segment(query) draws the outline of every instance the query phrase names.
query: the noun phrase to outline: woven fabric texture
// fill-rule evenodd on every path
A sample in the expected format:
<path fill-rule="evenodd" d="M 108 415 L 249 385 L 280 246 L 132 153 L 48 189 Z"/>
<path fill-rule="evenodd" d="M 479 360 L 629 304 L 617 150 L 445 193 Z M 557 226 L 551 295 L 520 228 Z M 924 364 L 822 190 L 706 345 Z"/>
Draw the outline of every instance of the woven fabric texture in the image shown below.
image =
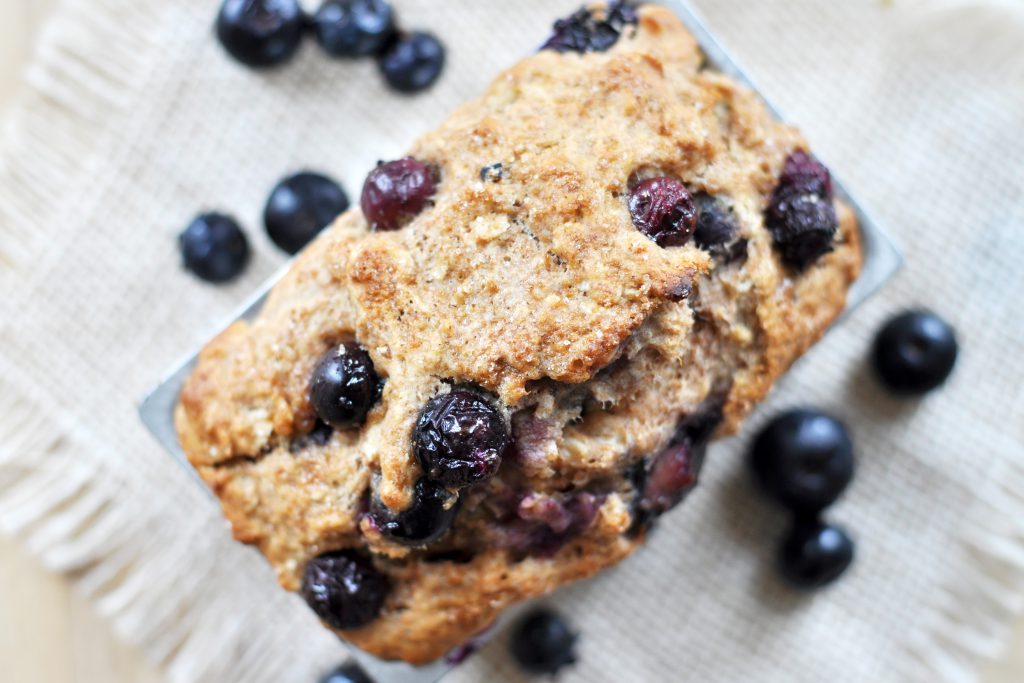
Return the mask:
<path fill-rule="evenodd" d="M 974 681 L 979 661 L 998 653 L 1009 620 L 1024 607 L 1024 329 L 1019 300 L 1024 286 L 1024 4 L 1009 0 L 696 0 L 709 25 L 902 245 L 908 266 L 883 292 L 841 323 L 788 375 L 739 437 L 713 446 L 703 487 L 661 524 L 648 547 L 622 565 L 553 598 L 582 630 L 581 663 L 561 681 L 833 682 Z M 304 167 L 340 177 L 353 197 L 376 160 L 398 157 L 410 142 L 543 40 L 553 19 L 575 8 L 579 0 L 395 0 L 404 24 L 433 29 L 449 46 L 449 67 L 430 94 L 409 98 L 388 93 L 372 62 L 330 61 L 308 44 L 293 63 L 269 73 L 249 72 L 227 59 L 211 36 L 214 0 L 67 0 L 47 31 L 28 75 L 29 91 L 5 123 L 0 163 L 0 530 L 19 535 L 52 569 L 67 573 L 124 635 L 163 666 L 173 682 L 305 683 L 344 657 L 344 647 L 320 626 L 299 599 L 280 591 L 257 553 L 234 543 L 214 503 L 142 429 L 134 404 L 173 362 L 195 349 L 252 290 L 286 262 L 258 227 L 263 201 L 277 178 Z M 782 515 L 756 496 L 743 471 L 742 454 L 754 430 L 775 410 L 808 403 L 841 415 L 855 434 L 860 469 L 850 492 L 830 515 L 856 532 L 859 556 L 849 578 L 815 597 L 796 594 L 777 584 L 772 553 L 786 523 Z M 917 305 L 935 308 L 958 328 L 964 353 L 949 386 L 920 402 L 897 402 L 877 387 L 863 361 L 873 332 L 888 314 Z M 181 270 L 175 235 L 202 208 L 237 214 L 249 229 L 256 255 L 244 278 L 229 287 L 203 285 Z M 521 680 L 498 645 L 473 658 L 449 678 L 457 682 Z"/>

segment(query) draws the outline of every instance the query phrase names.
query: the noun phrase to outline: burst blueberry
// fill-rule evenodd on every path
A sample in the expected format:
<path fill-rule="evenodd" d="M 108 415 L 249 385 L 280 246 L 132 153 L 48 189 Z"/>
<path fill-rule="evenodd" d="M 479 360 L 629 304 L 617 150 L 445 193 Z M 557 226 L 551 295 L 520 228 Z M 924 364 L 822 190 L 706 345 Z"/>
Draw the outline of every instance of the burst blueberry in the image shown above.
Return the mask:
<path fill-rule="evenodd" d="M 296 254 L 349 206 L 349 199 L 339 184 L 327 176 L 312 172 L 301 172 L 283 179 L 273 190 L 264 209 L 264 222 L 269 237 L 280 248 L 290 254 Z"/>
<path fill-rule="evenodd" d="M 697 227 L 697 209 L 689 192 L 681 182 L 669 177 L 659 177 L 646 180 L 638 184 L 630 193 L 628 200 L 628 206 L 634 226 L 641 232 L 663 247 L 681 246 L 687 243 Z"/>
<path fill-rule="evenodd" d="M 773 235 L 775 244 L 785 263 L 798 271 L 804 270 L 819 258 L 833 249 L 833 242 L 839 226 L 836 212 L 833 203 L 833 194 L 830 174 L 823 165 L 804 151 L 797 150 L 788 158 L 778 183 L 771 197 L 765 216 L 766 225 Z"/>
<path fill-rule="evenodd" d="M 448 488 L 457 489 L 487 480 L 496 474 L 510 442 L 507 426 L 500 412 L 482 393 L 473 389 L 455 388 L 447 393 L 437 396 L 429 401 L 421 413 L 414 430 L 414 451 L 428 477 Z"/>
<path fill-rule="evenodd" d="M 377 618 L 385 602 L 389 589 L 389 582 L 386 576 L 376 569 L 368 559 L 348 550 L 320 555 L 309 561 L 305 567 L 301 590 L 301 594 L 313 611 L 327 624 L 338 629 L 354 629 L 367 625 Z"/>
<path fill-rule="evenodd" d="M 381 51 L 395 32 L 395 24 L 394 13 L 390 3 L 385 0 L 327 0 L 320 7 L 311 21 L 318 43 L 328 54 L 338 57 L 358 57 L 374 55 Z"/>
<path fill-rule="evenodd" d="M 323 355 L 314 370 L 310 386 L 310 402 L 319 419 L 334 428 L 345 429 L 361 425 L 380 395 L 381 384 L 369 354 L 355 342 L 345 342 Z"/>
<path fill-rule="evenodd" d="M 908 396 L 922 395 L 941 386 L 951 374 L 958 356 L 958 344 L 954 330 L 946 321 L 933 313 L 925 311 L 911 311 L 900 314 L 888 321 L 876 337 L 873 349 L 873 358 L 875 370 L 885 386 L 897 395 Z"/>
<path fill-rule="evenodd" d="M 661 452 L 631 468 L 627 475 L 637 492 L 634 504 L 634 517 L 633 532 L 647 527 L 658 517 L 681 503 L 697 485 L 707 450 L 707 445 L 723 418 L 721 397 L 713 396 L 696 410 L 679 421 L 673 439 Z"/>
<path fill-rule="evenodd" d="M 552 36 L 542 48 L 562 53 L 575 52 L 582 54 L 588 52 L 602 52 L 611 48 L 629 28 L 634 27 L 638 24 L 639 16 L 630 2 L 612 2 L 604 11 L 597 11 L 586 8 L 581 9 L 569 17 L 556 22 Z"/>
<path fill-rule="evenodd" d="M 515 506 L 514 514 L 501 516 L 496 545 L 521 553 L 536 557 L 553 557 L 568 543 L 591 528 L 606 498 L 605 494 L 597 494 L 586 491 L 576 491 L 554 494 L 530 493 L 523 496 Z"/>
<path fill-rule="evenodd" d="M 645 475 L 639 507 L 644 512 L 656 516 L 663 514 L 680 503 L 685 496 L 696 486 L 705 450 L 702 446 L 694 445 L 687 441 L 683 441 L 671 445 L 654 459 Z"/>
<path fill-rule="evenodd" d="M 302 11 L 297 0 L 224 0 L 216 24 L 216 32 L 219 40 L 228 53 L 241 63 L 253 67 L 268 67 L 282 63 L 292 57 L 299 46 L 304 30 L 304 20 Z"/>
<path fill-rule="evenodd" d="M 401 35 L 388 46 L 380 58 L 379 67 L 387 83 L 394 89 L 402 93 L 411 94 L 425 90 L 435 83 L 443 71 L 446 57 L 444 46 L 434 35 L 424 32 L 414 32 Z"/>
<path fill-rule="evenodd" d="M 247 238 L 236 221 L 231 216 L 215 213 L 207 213 L 199 216 L 179 235 L 179 244 L 185 268 L 204 280 L 216 283 L 226 282 L 240 275 L 248 263 L 250 256 L 250 250 Z"/>
<path fill-rule="evenodd" d="M 436 190 L 434 175 L 430 167 L 418 160 L 409 157 L 381 164 L 368 175 L 361 194 L 361 207 L 368 222 L 374 230 L 383 231 L 398 229 L 424 210 Z"/>
<path fill-rule="evenodd" d="M 796 517 L 780 548 L 778 561 L 781 575 L 785 581 L 796 588 L 805 589 L 820 588 L 837 580 L 852 564 L 854 557 L 854 543 L 845 530 L 813 518 Z"/>
<path fill-rule="evenodd" d="M 851 439 L 844 425 L 833 417 L 817 410 L 800 409 L 787 412 L 774 419 L 757 435 L 749 456 L 749 461 L 756 479 L 767 494 L 792 511 L 806 514 L 819 512 L 834 503 L 851 482 L 854 472 L 854 453 Z"/>
<path fill-rule="evenodd" d="M 555 675 L 564 668 L 577 662 L 575 648 L 578 638 L 562 617 L 548 609 L 537 609 L 523 617 L 515 626 L 509 642 L 510 651 L 514 659 L 523 669 L 532 674 Z"/>
<path fill-rule="evenodd" d="M 371 516 L 375 524 L 383 535 L 401 544 L 413 546 L 426 546 L 440 539 L 451 527 L 458 512 L 460 501 L 457 495 L 450 494 L 442 485 L 423 477 L 416 484 L 410 506 L 406 510 L 396 513 L 387 508 L 382 502 L 375 498 L 371 505 Z"/>

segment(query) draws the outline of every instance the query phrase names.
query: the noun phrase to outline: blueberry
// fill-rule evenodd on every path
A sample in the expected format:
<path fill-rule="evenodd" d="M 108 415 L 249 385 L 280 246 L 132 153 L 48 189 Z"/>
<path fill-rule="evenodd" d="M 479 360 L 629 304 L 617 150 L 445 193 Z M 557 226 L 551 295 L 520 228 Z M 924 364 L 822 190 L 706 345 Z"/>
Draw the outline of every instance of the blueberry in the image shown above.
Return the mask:
<path fill-rule="evenodd" d="M 652 458 L 633 467 L 627 474 L 637 492 L 634 504 L 634 524 L 631 531 L 635 532 L 650 525 L 654 519 L 678 505 L 696 487 L 706 454 L 707 445 L 723 418 L 723 399 L 716 396 L 708 399 L 699 409 L 679 420 L 674 437 L 667 447 Z"/>
<path fill-rule="evenodd" d="M 340 551 L 319 556 L 309 561 L 305 567 L 301 590 L 301 594 L 313 611 L 327 624 L 338 629 L 354 629 L 369 624 L 378 617 L 389 590 L 389 580 L 366 559 L 350 551 Z"/>
<path fill-rule="evenodd" d="M 364 423 L 368 413 L 380 396 L 381 384 L 371 358 L 363 348 L 354 342 L 346 342 L 324 354 L 314 370 L 310 386 L 310 402 L 318 417 L 327 425 L 341 429 L 359 426 Z"/>
<path fill-rule="evenodd" d="M 605 495 L 580 491 L 553 495 L 549 494 L 531 493 L 524 496 L 519 501 L 513 518 L 502 519 L 499 545 L 536 557 L 552 557 L 570 541 L 586 531 L 592 526 L 605 499 Z"/>
<path fill-rule="evenodd" d="M 822 164 L 805 152 L 798 150 L 788 158 L 778 184 L 771 197 L 765 217 L 767 227 L 770 231 L 785 263 L 798 271 L 804 270 L 821 256 L 832 251 L 834 238 L 839 226 L 833 202 L 833 194 L 830 174 Z"/>
<path fill-rule="evenodd" d="M 375 523 L 383 535 L 401 544 L 413 546 L 426 546 L 440 539 L 450 528 L 458 512 L 460 501 L 458 497 L 451 494 L 441 485 L 426 478 L 422 478 L 417 482 L 410 507 L 399 513 L 392 512 L 376 498 L 372 501 L 370 513 Z"/>
<path fill-rule="evenodd" d="M 384 47 L 395 31 L 394 13 L 390 4 L 385 0 L 326 0 L 320 7 L 313 18 L 313 26 L 319 44 L 328 54 L 338 57 L 359 57 L 377 54 Z"/>
<path fill-rule="evenodd" d="M 456 388 L 430 400 L 422 411 L 414 430 L 414 451 L 429 478 L 449 488 L 456 489 L 489 479 L 498 471 L 503 455 L 510 444 L 508 429 L 500 413 L 484 395 L 474 389 Z"/>
<path fill-rule="evenodd" d="M 784 413 L 773 420 L 757 435 L 749 456 L 749 461 L 756 479 L 767 494 L 794 512 L 815 513 L 831 505 L 844 491 L 852 479 L 854 471 L 854 454 L 851 439 L 844 425 L 833 417 L 815 410 L 799 409 Z"/>
<path fill-rule="evenodd" d="M 385 51 L 380 58 L 379 65 L 387 83 L 394 89 L 403 93 L 415 93 L 426 89 L 433 85 L 442 72 L 445 62 L 445 49 L 441 42 L 433 35 L 425 32 L 415 32 L 399 36 Z"/>
<path fill-rule="evenodd" d="M 299 46 L 304 30 L 304 17 L 297 0 L 225 0 L 216 21 L 216 33 L 223 47 L 239 62 L 252 67 L 265 67 L 280 64 L 293 56 Z"/>
<path fill-rule="evenodd" d="M 236 221 L 230 216 L 214 213 L 208 213 L 198 216 L 179 236 L 179 244 L 185 267 L 203 280 L 217 283 L 229 281 L 240 275 L 249 261 L 250 251 L 247 239 Z"/>
<path fill-rule="evenodd" d="M 953 329 L 946 321 L 934 314 L 926 311 L 910 311 L 899 315 L 888 321 L 876 337 L 873 350 L 874 367 L 885 386 L 897 395 L 922 395 L 942 385 L 953 371 L 958 355 L 958 343 Z"/>
<path fill-rule="evenodd" d="M 656 516 L 663 514 L 680 503 L 683 499 L 697 484 L 699 472 L 703 462 L 705 450 L 703 446 L 696 446 L 685 440 L 671 445 L 655 458 L 646 473 L 639 505 L 641 511 Z"/>
<path fill-rule="evenodd" d="M 554 675 L 567 666 L 574 664 L 577 660 L 575 648 L 578 637 L 558 614 L 546 609 L 537 609 L 526 615 L 514 626 L 509 644 L 511 654 L 517 663 L 529 673 Z"/>
<path fill-rule="evenodd" d="M 804 192 L 831 199 L 833 195 L 833 190 L 830 173 L 827 168 L 811 155 L 802 150 L 795 150 L 787 159 L 780 177 L 780 185 L 798 189 Z"/>
<path fill-rule="evenodd" d="M 271 193 L 264 210 L 264 222 L 268 235 L 278 247 L 290 254 L 297 253 L 338 216 L 349 207 L 349 200 L 343 189 L 333 180 L 321 174 L 310 172 L 301 172 L 286 178 L 276 185 Z"/>
<path fill-rule="evenodd" d="M 639 18 L 634 7 L 629 2 L 612 2 L 603 14 L 603 19 L 593 10 L 583 8 L 567 18 L 556 22 L 553 35 L 542 48 L 564 53 L 572 51 L 580 53 L 605 51 L 611 48 L 619 39 L 627 27 L 637 25 Z"/>
<path fill-rule="evenodd" d="M 628 205 L 634 226 L 662 247 L 682 246 L 689 240 L 697 225 L 697 210 L 692 197 L 683 184 L 673 178 L 659 177 L 646 180 L 638 184 L 631 192 L 628 199 Z"/>
<path fill-rule="evenodd" d="M 372 679 L 355 663 L 346 663 L 332 671 L 321 679 L 319 683 L 374 683 Z"/>
<path fill-rule="evenodd" d="M 368 175 L 361 194 L 361 207 L 366 218 L 374 230 L 382 231 L 398 229 L 422 211 L 436 191 L 434 173 L 426 164 L 410 157 L 381 164 Z"/>
<path fill-rule="evenodd" d="M 705 193 L 696 193 L 693 198 L 698 211 L 697 225 L 694 234 L 694 240 L 697 246 L 716 254 L 724 252 L 725 248 L 734 238 L 739 229 L 733 212 L 714 197 Z"/>
<path fill-rule="evenodd" d="M 694 235 L 694 240 L 697 246 L 710 252 L 720 264 L 728 264 L 741 260 L 746 257 L 749 243 L 747 239 L 736 239 L 740 229 L 738 220 L 731 208 L 715 197 L 704 193 L 696 193 L 693 198 L 698 210 L 697 226 Z"/>
<path fill-rule="evenodd" d="M 848 569 L 854 558 L 854 543 L 843 529 L 812 518 L 807 519 L 798 517 L 794 521 L 780 548 L 779 565 L 782 577 L 792 586 L 802 589 L 812 589 L 824 586 L 836 580 Z"/>

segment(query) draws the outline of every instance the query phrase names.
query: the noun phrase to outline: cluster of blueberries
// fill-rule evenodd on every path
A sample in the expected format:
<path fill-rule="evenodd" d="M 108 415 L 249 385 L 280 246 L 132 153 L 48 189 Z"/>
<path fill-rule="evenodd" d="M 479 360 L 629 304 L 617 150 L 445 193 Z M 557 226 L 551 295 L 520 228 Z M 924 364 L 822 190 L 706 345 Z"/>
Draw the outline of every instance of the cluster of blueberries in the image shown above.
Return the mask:
<path fill-rule="evenodd" d="M 854 472 L 854 447 L 846 427 L 835 417 L 813 409 L 798 409 L 783 413 L 768 423 L 754 440 L 748 459 L 751 470 L 761 489 L 792 514 L 792 524 L 778 551 L 779 572 L 786 581 L 797 588 L 812 589 L 829 584 L 843 574 L 853 561 L 855 544 L 845 530 L 822 520 L 822 513 L 838 499 L 852 479 Z M 891 318 L 876 336 L 872 350 L 872 363 L 878 379 L 893 394 L 900 397 L 920 396 L 942 385 L 952 372 L 958 353 L 958 344 L 952 326 L 933 313 L 925 311 L 908 311 Z"/>
<path fill-rule="evenodd" d="M 286 177 L 272 190 L 263 212 L 264 225 L 268 236 L 276 245 L 289 254 L 296 254 L 338 216 L 349 208 L 349 198 L 338 182 L 320 172 L 304 171 Z M 425 207 L 435 190 L 437 171 L 411 157 L 381 164 L 368 175 L 361 196 L 361 208 L 374 230 L 394 230 Z M 214 283 L 228 282 L 239 276 L 248 264 L 250 256 L 249 242 L 237 219 L 224 213 L 212 212 L 198 215 L 179 236 L 179 244 L 185 268 L 202 279 Z"/>
<path fill-rule="evenodd" d="M 297 253 L 336 217 L 348 209 L 349 199 L 342 187 L 327 175 L 309 171 L 304 171 L 289 176 L 278 183 L 272 191 L 263 211 L 264 226 L 270 239 L 280 248 L 291 255 Z M 211 212 L 198 215 L 178 237 L 184 267 L 207 282 L 220 283 L 231 281 L 242 273 L 250 260 L 250 248 L 248 238 L 236 219 L 224 213 Z"/>
<path fill-rule="evenodd" d="M 430 87 L 441 74 L 445 61 L 445 48 L 435 36 L 423 31 L 403 32 L 398 29 L 394 11 L 388 0 L 325 0 L 314 14 L 307 16 L 297 0 L 224 0 L 216 22 L 216 35 L 228 53 L 241 63 L 254 68 L 263 68 L 282 64 L 296 53 L 304 36 L 313 34 L 323 51 L 335 58 L 375 57 L 387 83 L 398 92 L 415 93 Z"/>

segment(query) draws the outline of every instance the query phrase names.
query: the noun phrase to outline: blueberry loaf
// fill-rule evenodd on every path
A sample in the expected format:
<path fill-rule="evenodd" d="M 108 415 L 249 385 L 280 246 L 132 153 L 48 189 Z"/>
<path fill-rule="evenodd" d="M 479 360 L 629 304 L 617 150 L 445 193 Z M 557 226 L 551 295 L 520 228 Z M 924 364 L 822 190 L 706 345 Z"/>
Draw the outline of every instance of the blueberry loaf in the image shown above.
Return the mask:
<path fill-rule="evenodd" d="M 432 661 L 487 627 L 505 607 L 609 567 L 635 551 L 654 522 L 694 487 L 708 439 L 734 432 L 780 374 L 820 336 L 840 311 L 860 265 L 857 225 L 849 209 L 833 198 L 830 177 L 797 131 L 775 121 L 753 94 L 703 65 L 700 49 L 675 16 L 665 9 L 617 4 L 583 10 L 558 24 L 546 47 L 500 76 L 481 98 L 458 109 L 441 128 L 420 138 L 405 158 L 378 166 L 367 178 L 360 209 L 350 210 L 299 256 L 254 322 L 234 324 L 207 346 L 181 395 L 175 421 L 187 456 L 221 501 L 238 541 L 256 545 L 272 563 L 284 588 L 299 592 L 325 624 L 374 655 L 417 663 Z"/>

